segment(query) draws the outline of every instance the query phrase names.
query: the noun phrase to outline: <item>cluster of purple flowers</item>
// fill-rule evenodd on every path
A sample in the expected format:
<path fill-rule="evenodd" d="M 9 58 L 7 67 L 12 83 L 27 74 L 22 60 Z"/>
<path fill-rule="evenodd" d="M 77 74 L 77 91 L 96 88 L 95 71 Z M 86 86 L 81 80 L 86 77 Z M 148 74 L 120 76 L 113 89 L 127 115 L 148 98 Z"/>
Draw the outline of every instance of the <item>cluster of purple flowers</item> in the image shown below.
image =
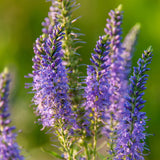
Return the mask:
<path fill-rule="evenodd" d="M 109 76 L 108 67 L 109 67 L 107 63 L 109 51 L 109 43 L 107 42 L 107 38 L 106 36 L 102 37 L 100 36 L 95 49 L 94 48 L 95 54 L 92 54 L 92 58 L 90 59 L 93 65 L 88 65 L 87 70 L 86 86 L 85 89 L 84 97 L 86 100 L 84 105 L 86 110 L 85 114 L 90 120 L 90 121 L 95 119 L 95 118 L 103 120 L 105 120 L 106 116 L 105 114 L 106 106 L 108 106 L 109 98 L 108 88 L 109 88 L 108 80 Z"/>
<path fill-rule="evenodd" d="M 109 103 L 110 103 L 107 111 L 106 112 L 110 118 L 110 121 L 108 125 L 106 127 L 108 131 L 109 129 L 111 133 L 112 132 L 116 130 L 118 121 L 120 117 L 121 112 L 123 107 L 124 98 L 122 97 L 124 96 L 127 85 L 126 81 L 125 80 L 125 76 L 126 76 L 124 66 L 125 63 L 123 58 L 122 57 L 122 53 L 123 53 L 125 49 L 123 48 L 122 47 L 121 39 L 123 38 L 121 37 L 122 31 L 121 27 L 122 21 L 122 15 L 121 6 L 114 10 L 116 11 L 111 10 L 109 13 L 110 19 L 108 17 L 106 27 L 104 30 L 107 36 L 108 35 L 109 36 L 110 46 L 110 53 L 108 57 L 109 69 L 110 75 L 108 79 L 109 85 L 109 89 L 108 91 L 110 95 L 109 99 Z M 110 135 L 109 138 L 111 138 Z"/>
<path fill-rule="evenodd" d="M 66 121 L 70 119 L 71 115 L 71 108 L 69 100 L 67 93 L 69 88 L 67 82 L 68 84 L 67 73 L 66 75 L 66 70 L 62 63 L 62 59 L 61 59 L 63 55 L 62 48 L 62 44 L 61 40 L 63 37 L 63 33 L 64 35 L 62 28 L 59 26 L 55 26 L 51 34 L 48 34 L 48 37 L 43 38 L 43 36 L 40 36 L 36 41 L 34 48 L 35 57 L 33 59 L 34 64 L 33 66 L 34 72 L 28 76 L 33 78 L 33 83 L 31 84 L 35 93 L 33 100 L 36 106 L 37 104 L 36 112 L 39 117 L 40 115 L 40 117 L 39 121 L 43 124 L 43 128 L 48 127 L 52 127 L 57 123 L 59 119 L 65 120 Z M 30 86 L 30 84 L 27 85 Z"/>
<path fill-rule="evenodd" d="M 142 100 L 144 85 L 147 79 L 145 72 L 148 70 L 147 65 L 151 62 L 152 56 L 150 48 L 142 54 L 142 58 L 138 62 L 138 67 L 134 68 L 133 76 L 128 80 L 131 69 L 131 59 L 139 28 L 137 24 L 129 33 L 123 42 L 121 37 L 122 31 L 121 27 L 122 21 L 122 15 L 121 6 L 115 9 L 110 11 L 106 26 L 104 35 L 100 36 L 90 60 L 92 64 L 87 66 L 87 76 L 84 81 L 80 84 L 77 79 L 79 77 L 78 68 L 78 61 L 75 56 L 77 54 L 75 46 L 75 38 L 80 35 L 73 32 L 72 22 L 74 21 L 71 17 L 72 10 L 76 5 L 76 1 L 64 0 L 52 0 L 52 4 L 48 16 L 42 24 L 43 26 L 42 35 L 36 41 L 34 46 L 33 71 L 29 76 L 34 81 L 26 87 L 33 87 L 34 96 L 33 101 L 36 106 L 35 109 L 40 122 L 44 128 L 54 128 L 60 142 L 64 149 L 63 151 L 66 159 L 70 160 L 75 159 L 91 159 L 95 160 L 97 156 L 97 143 L 98 137 L 102 135 L 107 137 L 107 147 L 108 153 L 112 159 L 143 159 L 143 153 L 145 146 L 145 138 L 147 134 L 145 132 L 145 124 L 146 114 L 140 111 L 144 106 L 145 101 Z M 83 95 L 79 90 L 83 83 Z M 84 152 L 79 156 L 78 154 Z"/>
<path fill-rule="evenodd" d="M 138 59 L 138 67 L 133 67 L 133 75 L 129 78 L 131 70 L 131 60 L 135 43 L 139 30 L 139 25 L 135 25 L 123 41 L 121 36 L 122 32 L 121 26 L 122 22 L 122 16 L 121 5 L 113 11 L 110 11 L 106 26 L 104 35 L 100 36 L 90 60 L 92 64 L 87 66 L 87 75 L 81 84 L 79 80 L 80 73 L 78 68 L 79 60 L 75 43 L 80 41 L 79 36 L 82 34 L 73 32 L 76 28 L 71 25 L 78 19 L 72 19 L 72 11 L 78 6 L 75 0 L 47 0 L 52 2 L 48 16 L 42 24 L 42 35 L 36 39 L 34 46 L 33 71 L 27 77 L 33 79 L 32 83 L 27 83 L 26 88 L 32 87 L 32 93 L 34 93 L 33 101 L 35 105 L 35 112 L 38 117 L 38 121 L 42 124 L 42 129 L 47 128 L 58 137 L 63 155 L 53 154 L 58 157 L 69 160 L 77 159 L 90 160 L 96 160 L 98 156 L 97 141 L 100 136 L 104 136 L 106 140 L 105 150 L 107 150 L 106 159 L 123 160 L 121 159 L 132 160 L 144 160 L 144 151 L 147 150 L 145 141 L 147 134 L 145 131 L 147 118 L 146 113 L 141 111 L 143 109 L 145 101 L 143 100 L 144 90 L 146 89 L 145 85 L 148 76 L 145 72 L 149 70 L 148 65 L 152 60 L 152 51 L 151 47 L 142 54 L 142 58 Z M 8 73 L 5 72 L 0 75 L 0 159 L 5 160 L 22 160 L 25 158 L 20 155 L 19 145 L 15 142 L 16 135 L 13 131 L 16 127 L 9 127 L 10 123 L 8 109 L 8 100 L 9 82 Z"/>
<path fill-rule="evenodd" d="M 130 160 L 134 159 L 138 160 L 142 160 L 144 159 L 143 155 L 144 156 L 143 152 L 146 148 L 147 149 L 145 145 L 145 141 L 147 134 L 145 131 L 147 117 L 145 112 L 140 112 L 143 108 L 146 101 L 141 98 L 144 94 L 144 92 L 143 91 L 147 88 L 144 86 L 147 80 L 148 75 L 144 73 L 150 69 L 146 67 L 150 64 L 152 59 L 152 49 L 150 48 L 144 52 L 141 57 L 138 61 L 138 67 L 134 67 L 133 75 L 130 78 L 130 83 L 128 91 L 128 94 L 125 99 L 126 99 L 125 102 L 122 115 L 122 120 L 121 118 L 119 128 L 118 135 L 117 144 L 116 148 L 117 152 L 117 159 L 121 159 L 125 158 L 126 160 Z"/>
<path fill-rule="evenodd" d="M 15 142 L 17 134 L 12 131 L 15 130 L 15 127 L 10 127 L 9 125 L 11 121 L 9 118 L 10 114 L 8 111 L 9 109 L 8 102 L 9 88 L 9 84 L 10 80 L 9 79 L 9 75 L 7 72 L 7 70 L 6 70 L 0 74 L 0 159 L 3 160 L 22 160 L 24 159 L 23 156 L 20 155 L 20 152 L 18 144 Z"/>
<path fill-rule="evenodd" d="M 44 22 L 42 22 L 42 26 L 44 27 L 42 30 L 44 36 L 48 36 L 47 35 L 52 33 L 53 31 L 54 26 L 59 25 L 63 28 L 64 28 L 64 37 L 62 40 L 63 45 L 62 49 L 64 54 L 62 58 L 63 60 L 63 64 L 66 66 L 67 70 L 67 74 L 69 81 L 68 80 L 69 90 L 69 96 L 71 100 L 72 105 L 77 105 L 78 102 L 79 104 L 82 98 L 81 93 L 81 84 L 79 81 L 80 74 L 79 67 L 78 69 L 80 59 L 79 55 L 80 54 L 76 52 L 78 47 L 76 47 L 77 43 L 83 43 L 79 37 L 84 34 L 78 33 L 79 29 L 71 25 L 80 17 L 74 19 L 73 20 L 71 15 L 73 11 L 73 10 L 77 9 L 79 5 L 76 1 L 77 0 L 47 0 L 52 2 L 49 13 L 48 12 L 48 17 L 45 18 Z"/>

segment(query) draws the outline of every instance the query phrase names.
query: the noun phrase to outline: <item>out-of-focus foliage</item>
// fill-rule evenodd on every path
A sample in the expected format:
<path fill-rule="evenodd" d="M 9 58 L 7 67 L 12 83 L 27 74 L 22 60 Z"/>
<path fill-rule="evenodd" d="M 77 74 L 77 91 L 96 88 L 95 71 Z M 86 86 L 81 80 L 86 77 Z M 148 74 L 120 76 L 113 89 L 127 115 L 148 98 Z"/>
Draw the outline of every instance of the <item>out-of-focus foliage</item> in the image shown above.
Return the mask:
<path fill-rule="evenodd" d="M 32 95 L 28 95 L 29 90 L 24 89 L 24 83 L 31 81 L 28 79 L 24 79 L 24 76 L 31 72 L 33 52 L 32 47 L 35 40 L 41 33 L 41 23 L 47 14 L 50 2 L 46 3 L 45 0 L 1 0 L 0 3 L 0 71 L 3 71 L 4 66 L 8 66 L 11 72 L 12 82 L 11 87 L 10 104 L 12 113 L 11 117 L 15 126 L 20 130 L 22 130 L 18 137 L 18 142 L 23 148 L 23 154 L 29 160 L 42 160 L 46 159 L 49 160 L 53 157 L 42 151 L 43 149 L 47 150 L 54 149 L 49 141 L 49 137 L 45 133 L 46 131 L 40 132 L 41 126 L 34 124 L 36 120 L 32 110 L 31 99 Z M 104 33 L 103 29 L 104 29 L 108 12 L 119 4 L 123 4 L 124 15 L 123 24 L 123 36 L 125 36 L 131 27 L 137 22 L 141 22 L 141 30 L 133 60 L 133 65 L 135 65 L 136 61 L 146 47 L 152 45 L 154 50 L 153 55 L 154 53 L 153 61 L 151 65 L 151 68 L 149 80 L 147 84 L 147 90 L 144 98 L 147 99 L 145 110 L 147 112 L 147 116 L 151 118 L 149 125 L 148 132 L 156 134 L 154 136 L 150 136 L 148 139 L 149 148 L 151 149 L 151 154 L 146 159 L 153 160 L 157 160 L 157 157 L 160 157 L 159 149 L 160 139 L 160 129 L 159 125 L 160 121 L 160 106 L 159 108 L 160 101 L 159 97 L 160 93 L 160 70 L 159 72 L 160 65 L 159 61 L 160 57 L 160 23 L 159 19 L 160 15 L 160 0 L 104 0 L 79 0 L 81 7 L 74 12 L 74 17 L 81 15 L 83 17 L 75 23 L 85 35 L 83 38 L 87 43 L 79 50 L 82 56 L 82 64 L 89 64 L 90 53 L 92 52 L 99 35 Z M 85 67 L 81 67 L 85 75 L 86 75 Z"/>

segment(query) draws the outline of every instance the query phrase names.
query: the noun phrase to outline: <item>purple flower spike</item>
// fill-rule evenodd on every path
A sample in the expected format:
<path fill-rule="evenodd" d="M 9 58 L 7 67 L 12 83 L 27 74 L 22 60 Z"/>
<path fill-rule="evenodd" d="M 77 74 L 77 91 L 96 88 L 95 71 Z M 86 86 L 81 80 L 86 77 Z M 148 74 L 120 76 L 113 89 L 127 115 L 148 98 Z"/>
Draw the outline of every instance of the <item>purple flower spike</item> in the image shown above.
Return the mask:
<path fill-rule="evenodd" d="M 46 38 L 48 34 L 52 34 L 54 26 L 57 25 L 63 26 L 62 27 L 64 31 L 64 37 L 62 41 L 62 46 L 64 54 L 63 59 L 62 57 L 63 63 L 67 69 L 67 73 L 69 89 L 69 96 L 71 100 L 71 104 L 77 108 L 81 102 L 82 98 L 82 92 L 81 88 L 82 88 L 80 81 L 81 81 L 80 76 L 79 66 L 80 64 L 80 58 L 78 53 L 77 52 L 78 48 L 77 43 L 83 43 L 83 42 L 80 37 L 84 34 L 78 33 L 75 32 L 79 32 L 79 29 L 74 27 L 73 24 L 75 22 L 79 19 L 77 18 L 73 18 L 71 13 L 79 7 L 79 3 L 76 2 L 76 0 L 47 0 L 52 3 L 48 14 L 48 18 L 45 18 L 44 22 L 42 22 L 42 26 L 44 27 L 42 30 L 44 38 L 45 36 Z"/>
<path fill-rule="evenodd" d="M 68 81 L 65 67 L 62 65 L 62 61 L 61 59 L 63 55 L 62 48 L 62 44 L 60 40 L 62 39 L 63 35 L 63 33 L 61 27 L 57 26 L 56 25 L 52 33 L 53 34 L 49 34 L 48 37 L 44 38 L 42 36 L 36 40 L 36 42 L 34 46 L 35 57 L 33 59 L 34 64 L 33 67 L 33 75 L 29 77 L 33 77 L 32 89 L 35 94 L 33 100 L 34 104 L 37 105 L 36 112 L 39 117 L 39 121 L 43 124 L 43 128 L 48 127 L 53 127 L 60 120 L 67 122 L 72 121 L 71 118 L 71 108 L 69 100 L 67 94 L 69 88 L 67 82 L 68 84 Z"/>
<path fill-rule="evenodd" d="M 24 159 L 23 156 L 20 155 L 20 152 L 18 144 L 15 142 L 17 134 L 15 133 L 13 133 L 13 130 L 16 128 L 14 127 L 9 127 L 9 125 L 11 121 L 8 119 L 10 115 L 8 112 L 9 108 L 8 104 L 9 86 L 9 82 L 10 82 L 8 73 L 9 72 L 5 71 L 4 72 L 0 74 L 0 159 L 3 160 L 22 160 Z"/>
<path fill-rule="evenodd" d="M 84 98 L 86 99 L 85 105 L 86 115 L 88 118 L 90 122 L 95 120 L 97 118 L 99 122 L 97 123 L 101 123 L 101 122 L 106 120 L 105 113 L 106 108 L 109 104 L 108 105 L 109 100 L 108 89 L 109 88 L 108 81 L 108 75 L 109 75 L 108 71 L 108 67 L 107 57 L 109 53 L 109 44 L 107 41 L 107 36 L 103 36 L 105 37 L 99 37 L 99 39 L 97 42 L 95 50 L 94 48 L 95 54 L 92 54 L 92 56 L 91 61 L 93 65 L 89 65 L 87 69 L 86 87 L 85 88 Z M 98 125 L 101 126 L 103 125 Z"/>
<path fill-rule="evenodd" d="M 123 106 L 124 100 L 124 95 L 126 95 L 127 81 L 125 81 L 125 77 L 126 77 L 125 73 L 125 69 L 123 64 L 124 60 L 121 56 L 123 52 L 121 40 L 122 28 L 121 30 L 122 18 L 122 13 L 121 9 L 121 5 L 116 9 L 113 11 L 112 9 L 109 14 L 110 18 L 111 19 L 107 19 L 107 22 L 105 30 L 106 35 L 108 35 L 110 42 L 110 53 L 108 56 L 108 64 L 110 65 L 108 68 L 110 75 L 108 79 L 109 86 L 110 86 L 108 91 L 110 96 L 109 99 L 109 103 L 110 103 L 109 107 L 106 111 L 106 116 L 110 117 L 110 120 L 105 127 L 107 128 L 105 130 L 104 128 L 104 133 L 109 139 L 110 147 L 109 151 L 112 147 L 112 144 L 116 136 L 115 135 L 117 127 Z"/>
<path fill-rule="evenodd" d="M 123 113 L 122 112 L 123 117 L 121 121 L 119 126 L 117 143 L 116 150 L 117 154 L 115 159 L 120 160 L 118 159 L 135 160 L 144 160 L 143 153 L 146 147 L 145 145 L 145 141 L 147 134 L 146 132 L 145 134 L 146 123 L 147 117 L 145 112 L 141 112 L 141 110 L 144 106 L 145 101 L 141 98 L 144 94 L 144 92 L 143 91 L 147 88 L 143 86 L 146 83 L 148 75 L 144 73 L 150 69 L 146 66 L 151 63 L 152 57 L 152 49 L 150 48 L 142 54 L 142 59 L 141 57 L 138 61 L 138 67 L 134 67 L 133 75 L 130 78 L 130 83 L 128 92 L 128 96 L 126 98 Z"/>
<path fill-rule="evenodd" d="M 108 80 L 110 85 L 109 94 L 110 92 L 110 107 L 108 111 L 108 113 L 112 115 L 112 119 L 114 115 L 114 119 L 118 119 L 122 108 L 123 100 L 123 95 L 124 95 L 127 84 L 128 83 L 124 81 L 125 73 L 124 75 L 123 59 L 121 56 L 123 50 L 121 46 L 121 32 L 122 34 L 121 27 L 122 19 L 121 4 L 115 11 L 111 10 L 109 14 L 110 18 L 111 19 L 107 19 L 107 23 L 105 31 L 108 36 L 109 36 L 110 42 L 110 51 L 111 53 L 109 55 L 108 61 L 110 65 L 109 69 L 110 73 L 110 76 Z"/>

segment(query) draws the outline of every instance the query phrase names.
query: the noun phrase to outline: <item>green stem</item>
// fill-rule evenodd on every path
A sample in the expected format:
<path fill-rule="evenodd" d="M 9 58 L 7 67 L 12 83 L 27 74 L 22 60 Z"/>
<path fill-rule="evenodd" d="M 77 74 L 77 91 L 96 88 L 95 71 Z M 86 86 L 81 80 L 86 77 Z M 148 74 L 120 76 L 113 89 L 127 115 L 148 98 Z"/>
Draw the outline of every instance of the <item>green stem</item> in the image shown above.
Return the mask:
<path fill-rule="evenodd" d="M 114 144 L 113 140 L 114 136 L 113 130 L 114 130 L 113 117 L 111 117 L 111 127 L 110 125 L 111 132 L 110 139 L 111 137 L 110 148 L 111 152 L 112 150 L 112 154 L 114 154 Z"/>
<path fill-rule="evenodd" d="M 63 126 L 64 122 L 63 124 L 62 120 L 59 120 L 59 124 L 58 122 L 59 126 L 56 128 L 62 128 L 60 130 L 56 130 L 58 134 L 59 141 L 61 145 L 64 149 L 64 154 L 67 154 L 67 158 L 68 156 L 67 160 L 73 160 L 74 159 L 73 156 L 72 152 L 73 154 L 72 150 L 71 145 L 72 147 L 72 142 L 70 141 L 70 137 L 68 137 L 68 131 L 66 132 L 64 131 Z"/>
<path fill-rule="evenodd" d="M 87 143 L 84 144 L 85 149 L 86 159 L 89 160 L 90 160 L 90 156 L 88 148 Z"/>
<path fill-rule="evenodd" d="M 94 127 L 94 131 L 93 144 L 93 160 L 96 160 L 96 156 L 97 148 L 96 150 L 97 146 L 97 128 L 98 130 L 97 123 L 97 115 L 95 115 L 95 120 Z"/>
<path fill-rule="evenodd" d="M 63 44 L 62 46 L 65 52 L 63 59 L 63 60 L 67 62 L 66 68 L 68 68 L 70 73 L 68 73 L 69 85 L 69 93 L 71 100 L 73 106 L 74 104 L 76 108 L 81 103 L 81 99 L 79 87 L 80 83 L 78 78 L 80 74 L 78 67 L 79 61 L 80 63 L 80 58 L 75 54 L 76 50 L 74 43 L 74 38 L 71 34 L 72 31 L 73 33 L 72 25 L 72 21 L 71 14 L 73 6 L 72 7 L 73 3 L 66 0 L 62 0 L 64 1 L 61 1 L 61 5 L 62 11 L 61 16 L 61 24 L 64 29 L 65 34 L 64 35 Z"/>

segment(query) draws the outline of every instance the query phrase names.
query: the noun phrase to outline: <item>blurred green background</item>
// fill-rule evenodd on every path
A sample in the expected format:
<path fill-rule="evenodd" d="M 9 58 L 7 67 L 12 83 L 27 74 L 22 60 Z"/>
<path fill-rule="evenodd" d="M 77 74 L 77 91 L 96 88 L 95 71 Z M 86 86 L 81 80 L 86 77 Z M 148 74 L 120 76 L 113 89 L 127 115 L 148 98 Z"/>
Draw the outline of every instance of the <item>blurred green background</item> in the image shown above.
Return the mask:
<path fill-rule="evenodd" d="M 41 33 L 41 23 L 46 16 L 51 2 L 46 3 L 45 0 L 0 0 L 0 73 L 6 65 L 8 66 L 11 72 L 12 82 L 10 100 L 12 124 L 16 126 L 18 130 L 23 130 L 18 135 L 17 139 L 20 146 L 22 146 L 22 152 L 25 156 L 27 160 L 48 160 L 55 159 L 41 150 L 45 149 L 48 150 L 54 148 L 50 145 L 55 142 L 49 142 L 49 137 L 44 133 L 47 131 L 40 131 L 41 127 L 35 123 L 36 118 L 33 112 L 33 106 L 31 101 L 32 95 L 26 93 L 30 90 L 24 89 L 24 83 L 32 81 L 23 77 L 32 71 L 32 58 L 34 54 L 32 49 L 34 41 Z M 92 52 L 99 35 L 103 35 L 103 30 L 108 16 L 108 12 L 118 6 L 119 3 L 123 4 L 124 15 L 123 24 L 123 38 L 132 26 L 137 22 L 141 22 L 141 30 L 133 60 L 133 65 L 135 65 L 138 58 L 141 54 L 149 45 L 153 45 L 154 53 L 153 62 L 150 67 L 151 67 L 150 76 L 147 84 L 147 88 L 145 98 L 147 101 L 144 111 L 146 111 L 148 116 L 152 120 L 148 123 L 150 127 L 149 127 L 148 131 L 156 136 L 151 136 L 146 140 L 151 150 L 151 154 L 145 159 L 150 160 L 156 160 L 160 159 L 160 146 L 159 148 L 160 140 L 160 87 L 160 0 L 79 0 L 81 7 L 74 12 L 74 17 L 81 15 L 83 17 L 75 24 L 82 30 L 80 31 L 86 35 L 82 39 L 87 42 L 79 51 L 83 59 L 82 63 L 89 64 L 90 53 Z"/>

